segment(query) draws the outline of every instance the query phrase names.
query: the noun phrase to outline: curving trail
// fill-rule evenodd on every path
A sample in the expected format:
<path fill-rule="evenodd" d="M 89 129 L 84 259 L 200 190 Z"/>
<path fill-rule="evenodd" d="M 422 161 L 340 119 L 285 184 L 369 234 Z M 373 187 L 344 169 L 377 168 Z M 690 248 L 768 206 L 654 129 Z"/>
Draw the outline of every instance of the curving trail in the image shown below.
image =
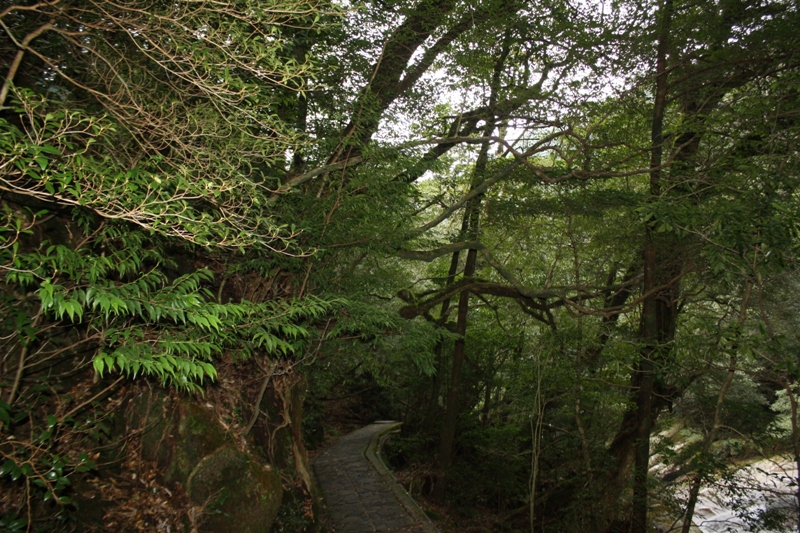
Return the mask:
<path fill-rule="evenodd" d="M 437 533 L 436 529 L 416 504 L 396 482 L 391 474 L 378 456 L 381 437 L 400 425 L 394 422 L 376 422 L 340 438 L 315 459 L 314 468 L 324 499 L 337 533 L 370 533 L 374 532 L 389 533 Z"/>

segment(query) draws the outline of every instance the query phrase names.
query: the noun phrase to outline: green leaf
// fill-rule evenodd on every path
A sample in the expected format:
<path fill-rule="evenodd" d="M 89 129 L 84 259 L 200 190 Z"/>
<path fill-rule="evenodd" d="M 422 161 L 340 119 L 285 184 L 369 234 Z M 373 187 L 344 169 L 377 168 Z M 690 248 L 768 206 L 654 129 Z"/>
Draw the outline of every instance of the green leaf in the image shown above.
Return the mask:
<path fill-rule="evenodd" d="M 11 420 L 10 413 L 11 409 L 9 405 L 5 402 L 0 400 L 0 423 L 1 421 L 6 428 L 11 424 Z"/>
<path fill-rule="evenodd" d="M 95 357 L 93 361 L 93 367 L 95 372 L 101 377 L 103 377 L 103 373 L 105 368 L 104 358 L 100 355 Z"/>
<path fill-rule="evenodd" d="M 39 147 L 41 151 L 49 154 L 58 156 L 62 155 L 62 152 L 57 148 L 49 144 L 45 144 Z"/>
<path fill-rule="evenodd" d="M 17 469 L 16 463 L 11 459 L 7 459 L 0 468 L 0 477 L 4 476 L 11 473 Z"/>

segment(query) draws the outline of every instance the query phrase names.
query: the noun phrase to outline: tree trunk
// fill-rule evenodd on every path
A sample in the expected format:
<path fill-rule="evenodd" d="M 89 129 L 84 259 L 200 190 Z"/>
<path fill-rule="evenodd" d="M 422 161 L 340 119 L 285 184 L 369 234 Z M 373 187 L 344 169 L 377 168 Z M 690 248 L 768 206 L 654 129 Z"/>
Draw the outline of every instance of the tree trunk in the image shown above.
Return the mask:
<path fill-rule="evenodd" d="M 458 416 L 460 408 L 459 404 L 461 384 L 461 376 L 464 362 L 466 329 L 470 292 L 466 290 L 459 295 L 458 314 L 456 332 L 459 336 L 455 343 L 450 382 L 447 397 L 445 414 L 442 421 L 438 462 L 442 474 L 434 487 L 433 498 L 439 501 L 443 501 L 447 490 L 448 471 L 452 463 L 453 447 Z M 469 249 L 464 274 L 466 278 L 474 275 L 477 254 L 477 250 Z"/>
<path fill-rule="evenodd" d="M 584 474 L 586 477 L 586 485 L 593 491 L 594 485 L 594 474 L 592 468 L 591 457 L 591 453 L 581 416 L 582 409 L 581 404 L 581 400 L 579 397 L 575 404 L 575 420 L 581 444 L 581 451 L 584 464 Z M 588 533 L 597 533 L 597 524 L 596 501 L 594 494 L 590 494 L 589 498 L 590 514 L 590 528 Z"/>
<path fill-rule="evenodd" d="M 436 356 L 435 369 L 429 402 L 426 414 L 422 424 L 422 429 L 427 433 L 431 430 L 439 412 L 439 399 L 442 382 L 442 375 L 444 364 L 444 344 L 441 340 L 436 343 L 435 352 Z M 458 270 L 460 251 L 456 251 L 452 255 L 451 261 L 446 282 L 446 287 L 452 285 Z M 440 326 L 445 325 L 447 318 L 452 298 L 448 298 L 442 303 L 438 322 Z M 469 216 L 466 212 L 462 222 L 461 235 L 465 235 L 468 228 Z"/>
<path fill-rule="evenodd" d="M 538 482 L 539 468 L 539 463 L 541 452 L 541 441 L 543 426 L 543 419 L 545 408 L 545 403 L 542 397 L 542 380 L 541 353 L 537 351 L 537 358 L 536 362 L 537 374 L 535 399 L 534 404 L 534 412 L 531 417 L 531 435 L 532 439 L 531 460 L 531 466 L 529 506 L 529 527 L 531 533 L 535 533 L 535 501 L 536 487 Z"/>
<path fill-rule="evenodd" d="M 482 425 L 486 427 L 489 423 L 489 417 L 491 400 L 492 392 L 492 380 L 491 375 L 487 375 L 485 386 L 484 395 L 484 400 L 482 410 Z"/>
<path fill-rule="evenodd" d="M 460 409 L 460 401 L 461 377 L 465 355 L 466 333 L 470 294 L 469 290 L 465 290 L 460 293 L 456 329 L 459 338 L 455 341 L 450 384 L 448 391 L 445 414 L 442 421 L 439 451 L 438 464 L 441 474 L 434 487 L 433 498 L 443 502 L 447 489 L 448 472 L 452 463 L 456 428 Z M 468 202 L 465 213 L 466 239 L 476 243 L 480 234 L 480 211 L 484 194 L 479 194 Z M 502 50 L 494 65 L 489 102 L 490 110 L 495 106 L 500 85 L 500 78 L 510 50 L 510 41 L 508 33 L 504 39 Z M 483 143 L 474 168 L 471 187 L 474 187 L 481 183 L 486 172 L 490 145 L 488 141 Z M 476 266 L 478 249 L 469 249 L 464 270 L 464 278 L 468 279 L 474 276 Z M 495 116 L 487 116 L 483 133 L 485 138 L 491 136 L 495 128 Z"/>
<path fill-rule="evenodd" d="M 653 229 L 648 221 L 646 231 L 643 292 L 645 296 L 642 317 L 642 337 L 643 343 L 639 364 L 639 387 L 637 395 L 637 420 L 632 519 L 631 533 L 646 533 L 648 504 L 647 484 L 650 450 L 650 433 L 652 428 L 654 383 L 655 379 L 654 360 L 657 355 L 660 341 L 672 332 L 658 330 L 670 326 L 660 319 L 659 312 L 662 302 L 655 293 L 656 280 L 662 281 L 661 266 L 656 263 L 656 244 L 653 238 Z M 651 134 L 650 195 L 653 200 L 661 193 L 661 171 L 663 148 L 663 124 L 666 104 L 667 86 L 667 72 L 666 59 L 672 7 L 672 0 L 665 0 L 661 12 L 661 24 L 658 41 L 656 68 L 656 85 Z"/>
<path fill-rule="evenodd" d="M 642 290 L 645 297 L 643 305 L 641 330 L 642 346 L 636 370 L 630 379 L 635 392 L 635 409 L 627 411 L 623 417 L 620 429 L 609 448 L 616 460 L 604 501 L 603 514 L 600 521 L 600 530 L 605 530 L 614 522 L 617 501 L 627 481 L 631 466 L 634 466 L 634 482 L 630 533 L 646 533 L 648 500 L 647 483 L 650 449 L 650 435 L 655 411 L 659 411 L 662 401 L 654 402 L 655 380 L 654 360 L 658 354 L 659 343 L 674 335 L 673 297 L 669 294 L 662 298 L 656 292 L 657 287 L 670 284 L 670 277 L 659 261 L 664 254 L 664 250 L 658 250 L 651 222 L 646 222 L 643 260 L 644 281 Z M 666 58 L 673 0 L 665 0 L 661 10 L 661 21 L 657 47 L 655 96 L 651 132 L 650 189 L 651 202 L 657 198 L 661 191 L 661 170 L 663 151 L 663 125 L 667 92 L 667 77 Z M 675 288 L 666 288 L 664 292 L 674 292 Z"/>
<path fill-rule="evenodd" d="M 735 353 L 731 355 L 729 367 L 726 377 L 719 392 L 717 403 L 715 409 L 715 414 L 712 426 L 704 441 L 700 454 L 700 462 L 692 483 L 681 533 L 689 533 L 691 528 L 694 511 L 704 476 L 702 470 L 702 465 L 708 458 L 711 447 L 716 438 L 720 424 L 722 407 L 728 389 L 735 373 L 736 361 Z"/>
<path fill-rule="evenodd" d="M 357 102 L 355 114 L 343 131 L 340 143 L 333 155 L 329 159 L 328 164 L 360 155 L 363 145 L 367 144 L 377 129 L 382 114 L 408 88 L 403 77 L 415 52 L 435 31 L 447 21 L 447 17 L 456 5 L 455 0 L 421 0 L 413 8 L 398 27 L 392 32 L 384 43 L 380 56 L 374 66 L 367 86 L 363 88 Z M 453 40 L 462 32 L 467 30 L 468 26 L 452 36 Z"/>
<path fill-rule="evenodd" d="M 650 435 L 652 424 L 652 400 L 655 376 L 653 363 L 657 349 L 657 327 L 655 294 L 651 294 L 644 300 L 643 321 L 643 335 L 644 345 L 641 351 L 638 373 L 639 377 L 639 385 L 637 395 L 637 424 L 634 463 L 634 476 L 632 522 L 632 533 L 646 533 L 647 525 L 647 478 L 649 467 L 650 445 Z M 652 241 L 647 243 L 645 258 L 644 293 L 652 292 L 655 266 L 655 250 Z"/>
<path fill-rule="evenodd" d="M 430 394 L 427 407 L 421 423 L 421 430 L 426 434 L 431 434 L 439 411 L 439 400 L 441 392 L 443 367 L 444 367 L 444 343 L 440 340 L 438 340 L 434 349 L 435 358 L 434 367 L 434 373 L 432 377 L 431 384 Z"/>

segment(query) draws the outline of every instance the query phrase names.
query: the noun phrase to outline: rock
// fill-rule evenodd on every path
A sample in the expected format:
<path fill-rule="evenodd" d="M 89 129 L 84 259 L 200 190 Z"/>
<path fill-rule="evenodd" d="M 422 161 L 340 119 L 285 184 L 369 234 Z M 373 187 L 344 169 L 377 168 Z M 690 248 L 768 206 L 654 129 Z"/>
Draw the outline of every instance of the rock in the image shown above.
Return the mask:
<path fill-rule="evenodd" d="M 186 398 L 172 405 L 163 395 L 156 393 L 142 395 L 133 402 L 131 421 L 133 425 L 145 428 L 142 440 L 142 458 L 156 463 L 162 473 L 162 480 L 168 484 L 177 484 L 184 485 L 192 472 L 201 460 L 232 440 L 209 410 Z"/>
<path fill-rule="evenodd" d="M 278 473 L 249 454 L 236 448 L 233 438 L 217 420 L 213 412 L 189 398 L 172 401 L 159 391 L 143 394 L 131 402 L 128 419 L 130 428 L 143 428 L 141 457 L 155 464 L 161 474 L 159 479 L 168 485 L 183 487 L 194 505 L 202 508 L 199 531 L 203 533 L 266 533 L 270 531 L 282 499 L 282 483 Z"/>
<path fill-rule="evenodd" d="M 203 533 L 267 533 L 276 517 L 281 501 L 282 489 L 280 476 L 274 471 L 255 462 L 252 457 L 231 446 L 224 446 L 211 454 L 203 458 L 191 474 L 186 485 L 187 492 L 192 502 L 206 510 L 199 531 Z"/>
<path fill-rule="evenodd" d="M 192 472 L 203 459 L 233 440 L 228 436 L 211 412 L 196 403 L 186 400 L 178 405 L 175 413 L 177 420 L 173 419 L 173 424 L 170 428 L 170 439 L 174 439 L 174 443 L 171 447 L 170 459 L 167 464 L 159 464 L 164 470 L 164 480 L 168 483 L 174 483 L 185 484 Z"/>

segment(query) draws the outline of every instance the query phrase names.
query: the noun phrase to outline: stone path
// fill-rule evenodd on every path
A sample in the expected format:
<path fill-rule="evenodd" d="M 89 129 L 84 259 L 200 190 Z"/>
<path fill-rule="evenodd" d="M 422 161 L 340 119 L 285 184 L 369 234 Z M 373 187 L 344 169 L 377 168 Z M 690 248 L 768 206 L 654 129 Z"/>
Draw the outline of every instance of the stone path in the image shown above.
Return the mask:
<path fill-rule="evenodd" d="M 399 425 L 394 422 L 377 422 L 342 437 L 317 457 L 314 462 L 314 469 L 333 523 L 336 533 L 370 533 L 374 532 L 389 533 L 437 533 L 436 529 L 416 504 L 397 483 L 379 457 L 381 437 Z"/>

